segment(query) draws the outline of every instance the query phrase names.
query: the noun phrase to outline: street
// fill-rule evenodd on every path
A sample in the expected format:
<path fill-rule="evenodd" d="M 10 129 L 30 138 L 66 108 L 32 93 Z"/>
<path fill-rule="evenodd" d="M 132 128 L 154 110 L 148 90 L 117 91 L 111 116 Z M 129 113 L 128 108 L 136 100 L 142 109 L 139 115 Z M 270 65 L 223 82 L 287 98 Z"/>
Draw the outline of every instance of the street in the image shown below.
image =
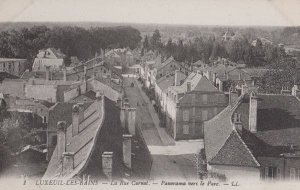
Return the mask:
<path fill-rule="evenodd" d="M 151 171 L 150 178 L 155 180 L 166 179 L 196 179 L 196 169 L 194 166 L 194 154 L 203 147 L 203 143 L 201 140 L 179 141 L 175 141 L 166 133 L 165 129 L 159 126 L 159 121 L 158 116 L 153 107 L 149 99 L 146 95 L 141 89 L 141 84 L 134 78 L 129 77 L 124 77 L 124 85 L 125 93 L 131 107 L 136 107 L 136 127 L 140 128 L 145 141 L 153 159 Z M 131 85 L 132 81 L 134 84 L 133 88 Z"/>

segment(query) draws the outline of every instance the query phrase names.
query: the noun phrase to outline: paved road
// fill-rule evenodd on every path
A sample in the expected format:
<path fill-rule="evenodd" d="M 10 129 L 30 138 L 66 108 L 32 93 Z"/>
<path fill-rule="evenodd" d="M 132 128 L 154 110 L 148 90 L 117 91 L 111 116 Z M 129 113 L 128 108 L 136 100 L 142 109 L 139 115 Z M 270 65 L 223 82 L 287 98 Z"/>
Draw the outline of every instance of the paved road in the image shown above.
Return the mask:
<path fill-rule="evenodd" d="M 182 141 L 176 142 L 169 136 L 167 134 L 164 129 L 159 127 L 159 122 L 158 117 L 151 104 L 148 98 L 141 90 L 135 78 L 124 78 L 124 82 L 125 92 L 131 106 L 137 108 L 137 112 L 136 119 L 138 127 L 140 127 L 144 138 L 153 158 L 153 162 L 151 171 L 150 178 L 155 180 L 168 179 L 194 179 L 196 175 L 196 170 L 194 167 L 194 153 L 202 147 L 202 141 Z M 134 87 L 129 86 L 134 81 Z"/>

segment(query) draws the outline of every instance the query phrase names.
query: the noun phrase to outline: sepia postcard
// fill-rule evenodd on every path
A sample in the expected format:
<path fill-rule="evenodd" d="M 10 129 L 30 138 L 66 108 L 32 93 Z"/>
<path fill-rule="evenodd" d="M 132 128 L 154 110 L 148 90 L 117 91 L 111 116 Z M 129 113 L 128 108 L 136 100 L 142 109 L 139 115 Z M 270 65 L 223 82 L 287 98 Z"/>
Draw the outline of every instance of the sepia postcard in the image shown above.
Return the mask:
<path fill-rule="evenodd" d="M 84 0 L 0 0 L 0 189 L 73 189 L 248 189 L 300 189 L 300 0 Z"/>

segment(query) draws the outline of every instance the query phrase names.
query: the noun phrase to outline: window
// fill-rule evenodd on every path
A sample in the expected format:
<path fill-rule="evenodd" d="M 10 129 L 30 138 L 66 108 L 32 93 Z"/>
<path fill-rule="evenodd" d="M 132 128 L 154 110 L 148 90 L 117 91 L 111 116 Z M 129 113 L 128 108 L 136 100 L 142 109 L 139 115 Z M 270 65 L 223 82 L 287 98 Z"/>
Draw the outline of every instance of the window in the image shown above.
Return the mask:
<path fill-rule="evenodd" d="M 203 104 L 207 104 L 208 102 L 208 98 L 206 94 L 202 95 L 202 98 Z"/>
<path fill-rule="evenodd" d="M 207 120 L 208 112 L 207 110 L 203 110 L 202 113 L 202 119 L 203 121 Z"/>
<path fill-rule="evenodd" d="M 47 123 L 47 117 L 45 116 L 43 116 L 43 123 Z"/>
<path fill-rule="evenodd" d="M 188 110 L 184 110 L 183 113 L 183 120 L 185 121 L 189 121 L 189 111 Z"/>
<path fill-rule="evenodd" d="M 265 179 L 273 180 L 277 178 L 277 174 L 279 170 L 280 173 L 280 168 L 274 167 L 265 167 Z"/>
<path fill-rule="evenodd" d="M 189 135 L 189 126 L 187 125 L 183 125 L 183 134 L 187 135 L 188 133 Z"/>
<path fill-rule="evenodd" d="M 300 169 L 297 169 L 297 180 L 300 180 Z"/>
<path fill-rule="evenodd" d="M 296 176 L 296 169 L 294 168 L 290 168 L 290 178 L 291 180 L 295 180 Z"/>
<path fill-rule="evenodd" d="M 280 179 L 281 179 L 281 168 L 277 168 L 277 178 Z"/>

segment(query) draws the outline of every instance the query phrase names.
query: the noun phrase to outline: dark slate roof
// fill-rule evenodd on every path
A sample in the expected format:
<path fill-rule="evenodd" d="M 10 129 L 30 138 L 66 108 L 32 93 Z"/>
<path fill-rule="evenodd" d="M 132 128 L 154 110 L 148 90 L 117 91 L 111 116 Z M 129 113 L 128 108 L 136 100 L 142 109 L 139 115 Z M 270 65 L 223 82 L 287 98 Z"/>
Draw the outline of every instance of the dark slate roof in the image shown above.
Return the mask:
<path fill-rule="evenodd" d="M 93 91 L 91 90 L 89 91 L 84 94 L 78 96 L 73 99 L 73 101 L 86 101 L 84 100 L 91 101 L 96 100 L 96 93 Z"/>
<path fill-rule="evenodd" d="M 19 79 L 19 77 L 6 72 L 0 72 L 0 81 L 1 83 L 4 79 L 8 78 L 9 79 Z"/>
<path fill-rule="evenodd" d="M 102 101 L 96 101 L 84 110 L 84 120 L 80 123 L 79 128 L 80 132 L 75 136 L 72 135 L 72 124 L 67 125 L 66 136 L 66 151 L 75 153 L 74 158 L 74 168 L 69 168 L 63 176 L 64 178 L 69 179 L 76 175 L 81 173 L 88 163 L 93 150 L 94 150 L 96 138 L 102 126 L 104 115 L 103 110 L 104 112 L 103 105 L 104 106 Z M 57 153 L 57 146 L 53 153 L 50 161 L 44 176 L 44 178 L 49 179 L 57 178 L 61 177 L 62 165 L 60 157 Z"/>
<path fill-rule="evenodd" d="M 233 130 L 230 135 L 227 139 L 225 143 L 214 158 L 208 163 L 212 164 L 221 165 L 242 166 L 253 167 L 258 167 L 259 165 L 258 163 L 248 148 L 245 144 L 236 130 Z"/>
<path fill-rule="evenodd" d="M 253 155 L 259 162 L 259 157 L 269 156 L 278 157 L 280 154 L 289 152 L 289 145 L 300 146 L 299 135 L 300 137 L 300 100 L 290 95 L 274 95 L 258 94 L 257 131 L 256 133 L 252 133 L 248 130 L 249 122 L 249 95 L 244 95 L 233 108 L 229 106 L 210 121 L 205 122 L 204 129 L 204 138 L 206 155 L 209 163 L 218 164 L 232 164 L 237 160 L 236 156 L 244 159 L 243 157 L 248 154 L 247 159 L 252 159 Z M 240 153 L 234 151 L 239 142 L 233 139 L 227 138 L 232 132 L 232 116 L 234 112 L 241 114 L 242 122 L 244 128 L 241 136 L 241 141 L 245 144 L 245 148 L 249 150 L 247 154 L 240 149 Z M 252 166 L 248 163 L 240 162 L 238 163 L 243 164 L 246 166 Z M 235 156 L 229 156 L 234 154 Z"/>
<path fill-rule="evenodd" d="M 40 100 L 39 103 L 40 103 L 48 108 L 53 107 L 51 106 L 55 105 L 55 103 L 47 102 L 49 101 Z"/>
<path fill-rule="evenodd" d="M 53 127 L 56 129 L 57 122 L 60 121 L 66 121 L 68 127 L 72 122 L 72 106 L 77 103 L 75 102 L 59 102 L 50 109 L 49 114 L 49 124 L 48 122 L 49 127 Z M 84 109 L 85 109 L 91 105 L 91 102 L 86 102 L 88 103 L 84 103 Z"/>

